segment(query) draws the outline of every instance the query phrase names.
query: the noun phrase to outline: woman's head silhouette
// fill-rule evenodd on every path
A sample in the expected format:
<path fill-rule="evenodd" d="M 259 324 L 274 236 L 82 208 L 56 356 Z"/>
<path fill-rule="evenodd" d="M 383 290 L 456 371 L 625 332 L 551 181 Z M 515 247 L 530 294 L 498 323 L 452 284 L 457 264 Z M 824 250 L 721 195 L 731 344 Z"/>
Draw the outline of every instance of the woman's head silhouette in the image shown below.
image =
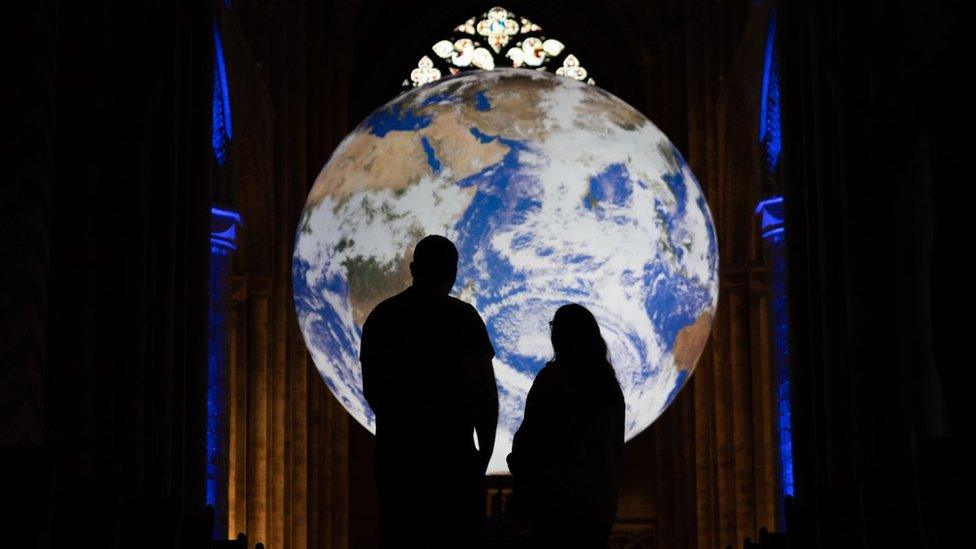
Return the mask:
<path fill-rule="evenodd" d="M 599 326 L 593 314 L 587 309 L 581 305 L 573 303 L 559 307 L 550 323 L 551 329 L 551 339 L 556 363 L 588 363 L 610 367 L 611 364 L 607 345 L 601 334 Z"/>

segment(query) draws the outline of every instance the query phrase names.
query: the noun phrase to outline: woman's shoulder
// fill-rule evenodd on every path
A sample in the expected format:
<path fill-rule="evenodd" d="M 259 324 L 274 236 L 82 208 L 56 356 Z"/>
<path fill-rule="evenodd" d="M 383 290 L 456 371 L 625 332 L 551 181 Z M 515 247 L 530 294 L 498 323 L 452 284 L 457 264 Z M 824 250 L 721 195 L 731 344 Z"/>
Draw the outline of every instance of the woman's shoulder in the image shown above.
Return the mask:
<path fill-rule="evenodd" d="M 542 393 L 540 392 L 550 393 L 561 384 L 561 375 L 560 370 L 554 362 L 551 361 L 546 363 L 544 367 L 538 372 L 533 380 L 531 388 L 534 393 Z"/>
<path fill-rule="evenodd" d="M 533 381 L 533 385 L 550 383 L 554 378 L 558 376 L 557 368 L 554 362 L 550 361 L 545 364 L 536 375 Z"/>

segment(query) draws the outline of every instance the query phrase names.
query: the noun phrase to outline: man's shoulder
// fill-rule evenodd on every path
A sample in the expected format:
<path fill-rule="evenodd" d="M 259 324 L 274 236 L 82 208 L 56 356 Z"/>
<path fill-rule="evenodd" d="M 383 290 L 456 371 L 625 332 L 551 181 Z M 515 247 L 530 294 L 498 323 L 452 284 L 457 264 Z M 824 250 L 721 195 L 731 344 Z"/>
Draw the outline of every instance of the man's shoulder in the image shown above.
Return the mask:
<path fill-rule="evenodd" d="M 448 296 L 452 315 L 458 318 L 459 322 L 470 329 L 483 329 L 485 322 L 478 310 L 471 304 L 467 302 L 452 296 Z"/>
<path fill-rule="evenodd" d="M 375 323 L 379 320 L 387 318 L 398 310 L 403 308 L 406 297 L 404 292 L 400 292 L 381 301 L 375 305 L 366 318 L 365 323 Z"/>
<path fill-rule="evenodd" d="M 447 313 L 447 318 L 454 318 L 459 321 L 474 320 L 481 322 L 481 317 L 473 305 L 465 301 L 449 295 L 430 297 L 419 297 L 408 289 L 385 299 L 378 303 L 367 316 L 365 323 L 376 324 L 397 318 L 408 317 L 421 311 L 439 310 Z"/>
<path fill-rule="evenodd" d="M 474 306 L 467 302 L 453 296 L 447 295 L 445 301 L 451 308 L 463 314 L 472 315 L 470 314 L 478 315 L 477 311 Z"/>

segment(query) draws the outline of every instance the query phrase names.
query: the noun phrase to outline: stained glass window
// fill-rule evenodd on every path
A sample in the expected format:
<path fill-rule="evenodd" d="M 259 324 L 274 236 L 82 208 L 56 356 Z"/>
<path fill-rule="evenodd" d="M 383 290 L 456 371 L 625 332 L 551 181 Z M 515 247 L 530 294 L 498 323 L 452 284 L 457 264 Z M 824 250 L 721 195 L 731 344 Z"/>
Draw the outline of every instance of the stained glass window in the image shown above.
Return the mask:
<path fill-rule="evenodd" d="M 493 7 L 479 17 L 473 17 L 454 28 L 452 34 L 431 46 L 431 54 L 422 56 L 408 78 L 402 82 L 405 88 L 420 86 L 440 79 L 443 75 L 454 75 L 467 70 L 489 70 L 504 66 L 529 68 L 552 71 L 559 75 L 590 83 L 595 83 L 577 56 L 569 52 L 561 41 L 547 36 L 539 25 L 502 7 Z"/>

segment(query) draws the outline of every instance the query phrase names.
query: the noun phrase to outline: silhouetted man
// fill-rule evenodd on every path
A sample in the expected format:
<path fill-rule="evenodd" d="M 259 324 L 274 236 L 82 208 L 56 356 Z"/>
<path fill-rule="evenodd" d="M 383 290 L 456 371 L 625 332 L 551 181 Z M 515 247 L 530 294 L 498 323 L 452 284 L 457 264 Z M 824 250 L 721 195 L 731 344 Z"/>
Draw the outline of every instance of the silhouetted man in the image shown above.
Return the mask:
<path fill-rule="evenodd" d="M 471 305 L 448 295 L 456 280 L 458 253 L 452 241 L 440 236 L 427 236 L 416 245 L 410 269 L 414 281 L 411 287 L 377 305 L 364 322 L 360 358 L 362 365 L 364 394 L 376 416 L 376 475 L 380 507 L 380 538 L 382 547 L 428 546 L 469 547 L 476 546 L 481 532 L 483 477 L 493 449 L 498 410 L 497 390 L 491 363 L 494 351 L 481 317 Z"/>

